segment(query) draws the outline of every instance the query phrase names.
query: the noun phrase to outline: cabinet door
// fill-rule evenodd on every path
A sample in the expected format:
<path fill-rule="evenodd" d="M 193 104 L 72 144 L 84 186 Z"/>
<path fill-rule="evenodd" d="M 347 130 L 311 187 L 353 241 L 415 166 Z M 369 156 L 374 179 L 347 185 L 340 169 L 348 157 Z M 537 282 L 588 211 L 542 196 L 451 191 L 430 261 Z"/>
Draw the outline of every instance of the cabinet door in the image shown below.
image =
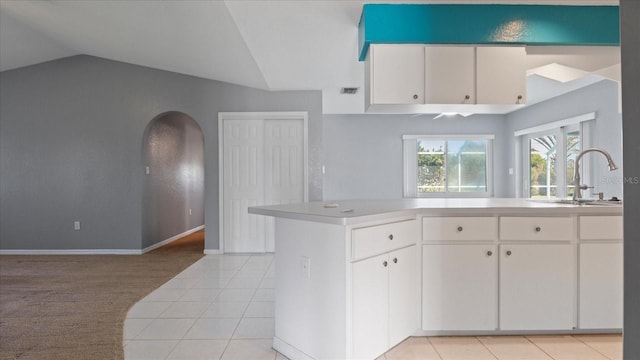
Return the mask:
<path fill-rule="evenodd" d="M 370 52 L 371 72 L 370 76 L 371 82 L 371 104 L 420 104 L 424 102 L 424 46 L 420 45 L 371 45 Z"/>
<path fill-rule="evenodd" d="M 581 244 L 579 250 L 579 328 L 584 329 L 607 329 L 622 328 L 623 304 L 623 245 L 619 243 L 611 243 L 607 244 Z"/>
<path fill-rule="evenodd" d="M 385 352 L 388 348 L 388 270 L 389 266 L 387 254 L 352 263 L 352 300 L 351 304 L 352 320 L 352 358 L 374 358 Z"/>
<path fill-rule="evenodd" d="M 425 46 L 425 98 L 424 102 L 428 104 L 461 104 L 466 103 L 471 104 L 475 104 L 475 50 L 472 46 Z"/>
<path fill-rule="evenodd" d="M 497 316 L 497 257 L 495 245 L 423 245 L 422 328 L 429 331 L 448 330 L 496 330 Z"/>
<path fill-rule="evenodd" d="M 525 103 L 526 83 L 526 53 L 524 47 L 517 47 L 503 46 L 501 47 L 477 47 L 477 61 L 476 65 L 477 83 L 477 104 L 508 104 Z M 518 99 L 519 95 L 523 98 Z"/>
<path fill-rule="evenodd" d="M 416 245 L 412 246 L 389 253 L 389 348 L 394 346 L 415 333 L 418 328 L 418 294 L 419 296 L 417 277 L 417 262 Z"/>
<path fill-rule="evenodd" d="M 500 245 L 500 330 L 569 330 L 575 327 L 575 299 L 574 292 L 576 281 L 573 256 L 573 249 L 571 244 L 542 244 L 524 245 Z"/>

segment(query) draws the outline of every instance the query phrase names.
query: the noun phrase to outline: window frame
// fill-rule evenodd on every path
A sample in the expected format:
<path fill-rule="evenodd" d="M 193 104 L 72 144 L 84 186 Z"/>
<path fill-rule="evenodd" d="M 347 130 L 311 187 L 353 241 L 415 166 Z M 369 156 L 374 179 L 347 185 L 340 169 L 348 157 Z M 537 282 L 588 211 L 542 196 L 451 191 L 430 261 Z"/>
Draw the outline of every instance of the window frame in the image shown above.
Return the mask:
<path fill-rule="evenodd" d="M 580 148 L 585 149 L 591 147 L 592 141 L 592 131 L 596 118 L 596 113 L 593 112 L 553 122 L 530 128 L 519 130 L 514 132 L 516 147 L 516 159 L 521 161 L 516 162 L 517 173 L 516 182 L 516 197 L 531 198 L 530 159 L 530 150 L 529 146 L 531 139 L 546 135 L 555 135 L 557 140 L 556 147 L 556 160 L 555 164 L 556 182 L 556 197 L 546 196 L 551 199 L 556 198 L 560 199 L 568 198 L 568 194 L 567 189 L 572 179 L 567 178 L 566 172 L 567 166 L 567 156 L 566 139 L 568 133 L 577 130 L 579 131 L 580 143 Z M 585 183 L 591 183 L 592 176 L 591 171 L 591 160 L 583 160 L 581 174 Z"/>
<path fill-rule="evenodd" d="M 556 193 L 555 197 L 560 198 L 566 197 L 566 186 L 562 186 L 566 183 L 565 171 L 559 171 L 559 169 L 566 169 L 566 158 L 565 133 L 562 128 L 558 128 L 550 130 L 524 135 L 522 144 L 523 146 L 523 158 L 521 171 L 523 171 L 523 192 L 527 198 L 531 198 L 531 149 L 530 144 L 533 139 L 545 136 L 555 136 L 556 140 L 556 144 L 555 148 L 556 156 L 554 167 L 556 178 Z M 547 198 L 554 198 L 548 194 L 547 194 Z"/>
<path fill-rule="evenodd" d="M 404 173 L 403 196 L 406 198 L 458 198 L 481 197 L 489 197 L 493 196 L 493 143 L 495 139 L 495 135 L 475 135 L 403 135 L 403 165 Z M 486 141 L 486 192 L 450 192 L 418 193 L 417 175 L 418 171 L 417 150 L 417 140 L 438 141 L 443 141 L 448 145 L 448 141 L 463 140 L 477 141 L 479 140 Z M 445 157 L 448 153 L 448 146 L 445 146 Z"/>

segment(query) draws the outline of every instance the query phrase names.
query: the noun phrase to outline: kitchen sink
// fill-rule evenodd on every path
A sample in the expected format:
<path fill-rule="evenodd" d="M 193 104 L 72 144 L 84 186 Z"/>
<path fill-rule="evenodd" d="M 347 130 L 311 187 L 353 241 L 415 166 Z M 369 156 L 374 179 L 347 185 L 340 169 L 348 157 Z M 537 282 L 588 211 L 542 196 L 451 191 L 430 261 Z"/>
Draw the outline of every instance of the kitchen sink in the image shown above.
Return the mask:
<path fill-rule="evenodd" d="M 585 199 L 574 200 L 570 199 L 529 199 L 529 201 L 547 203 L 566 204 L 570 205 L 591 206 L 617 206 L 622 205 L 622 201 L 616 200 L 607 200 Z"/>

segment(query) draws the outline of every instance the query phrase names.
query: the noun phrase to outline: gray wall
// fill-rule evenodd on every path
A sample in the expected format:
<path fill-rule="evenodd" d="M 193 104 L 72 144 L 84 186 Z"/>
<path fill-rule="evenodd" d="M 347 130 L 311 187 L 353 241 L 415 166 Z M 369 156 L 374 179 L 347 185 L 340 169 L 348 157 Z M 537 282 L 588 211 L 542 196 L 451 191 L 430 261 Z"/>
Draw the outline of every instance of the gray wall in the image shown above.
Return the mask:
<path fill-rule="evenodd" d="M 143 143 L 143 166 L 150 170 L 143 177 L 143 197 L 142 206 L 143 214 L 142 237 L 142 247 L 145 248 L 204 224 L 204 136 L 197 122 L 186 114 L 172 111 L 159 115 L 147 127 L 145 139 Z"/>
<path fill-rule="evenodd" d="M 620 169 L 615 172 L 608 172 L 606 159 L 599 154 L 590 154 L 585 156 L 581 163 L 591 158 L 595 161 L 593 168 L 593 178 L 596 182 L 588 185 L 596 187 L 588 191 L 596 193 L 602 191 L 608 198 L 612 196 L 622 197 L 622 130 L 621 117 L 618 111 L 618 86 L 616 81 L 604 80 L 592 85 L 534 105 L 518 111 L 507 114 L 507 128 L 506 132 L 510 156 L 509 161 L 510 166 L 515 168 L 515 139 L 513 135 L 515 131 L 592 112 L 596 112 L 595 126 L 592 146 L 601 147 L 609 152 Z M 509 186 L 509 196 L 515 196 L 515 181 L 510 181 Z"/>
<path fill-rule="evenodd" d="M 466 118 L 460 117 L 433 119 L 434 115 L 411 116 L 407 115 L 325 115 L 323 132 L 324 146 L 324 158 L 326 170 L 324 178 L 324 196 L 325 200 L 371 198 L 401 198 L 403 194 L 403 164 L 402 135 L 408 134 L 431 135 L 454 134 L 495 134 L 494 149 L 494 196 L 504 197 L 509 195 L 506 191 L 510 179 L 506 165 L 508 149 L 504 140 L 506 135 L 503 115 L 474 115 Z"/>
<path fill-rule="evenodd" d="M 640 359 L 640 302 L 640 220 L 640 184 L 636 181 L 640 179 L 640 100 L 640 47 L 638 36 L 640 32 L 640 3 L 636 0 L 620 0 L 621 26 L 622 74 L 623 129 L 624 178 L 631 181 L 624 183 L 624 333 L 623 356 L 625 360 L 633 360 Z"/>
<path fill-rule="evenodd" d="M 205 146 L 205 225 L 207 229 L 205 249 L 218 249 L 218 112 L 245 111 L 309 111 L 309 183 L 311 200 L 322 199 L 322 136 L 321 93 L 317 91 L 270 92 L 87 56 L 75 56 L 0 73 L 0 248 L 4 250 L 17 249 L 141 249 L 143 181 L 142 149 L 145 128 L 154 117 L 167 111 L 178 111 L 188 114 L 198 122 L 204 134 Z M 73 220 L 82 221 L 81 231 L 73 231 Z"/>
<path fill-rule="evenodd" d="M 407 115 L 325 115 L 323 127 L 325 172 L 324 181 L 324 200 L 364 198 L 402 198 L 403 191 L 402 135 L 407 134 L 494 134 L 494 197 L 514 197 L 516 193 L 515 175 L 509 175 L 509 168 L 515 169 L 515 131 L 592 112 L 597 113 L 593 144 L 607 149 L 622 168 L 621 118 L 618 112 L 618 87 L 615 81 L 604 80 L 592 85 L 506 115 L 476 115 L 465 118 L 460 117 L 433 119 L 434 115 L 411 116 Z M 594 177 L 597 181 L 595 191 L 602 191 L 608 196 L 622 196 L 622 170 L 609 174 L 604 157 L 597 155 L 591 155 L 596 162 Z"/>

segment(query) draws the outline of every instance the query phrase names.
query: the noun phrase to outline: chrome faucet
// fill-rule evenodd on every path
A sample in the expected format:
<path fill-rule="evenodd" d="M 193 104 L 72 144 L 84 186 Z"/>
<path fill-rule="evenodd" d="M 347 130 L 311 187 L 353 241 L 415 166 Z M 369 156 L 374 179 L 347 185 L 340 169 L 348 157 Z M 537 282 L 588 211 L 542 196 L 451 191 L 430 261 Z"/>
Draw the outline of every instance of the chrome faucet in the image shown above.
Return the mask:
<path fill-rule="evenodd" d="M 586 153 L 591 152 L 599 152 L 603 154 L 607 158 L 609 170 L 612 171 L 616 170 L 618 168 L 612 159 L 611 155 L 606 151 L 602 149 L 598 148 L 589 148 L 580 152 L 576 158 L 575 163 L 574 183 L 574 187 L 573 200 L 576 201 L 582 198 L 581 190 L 589 188 L 587 185 L 581 185 L 580 180 L 579 161 Z"/>

